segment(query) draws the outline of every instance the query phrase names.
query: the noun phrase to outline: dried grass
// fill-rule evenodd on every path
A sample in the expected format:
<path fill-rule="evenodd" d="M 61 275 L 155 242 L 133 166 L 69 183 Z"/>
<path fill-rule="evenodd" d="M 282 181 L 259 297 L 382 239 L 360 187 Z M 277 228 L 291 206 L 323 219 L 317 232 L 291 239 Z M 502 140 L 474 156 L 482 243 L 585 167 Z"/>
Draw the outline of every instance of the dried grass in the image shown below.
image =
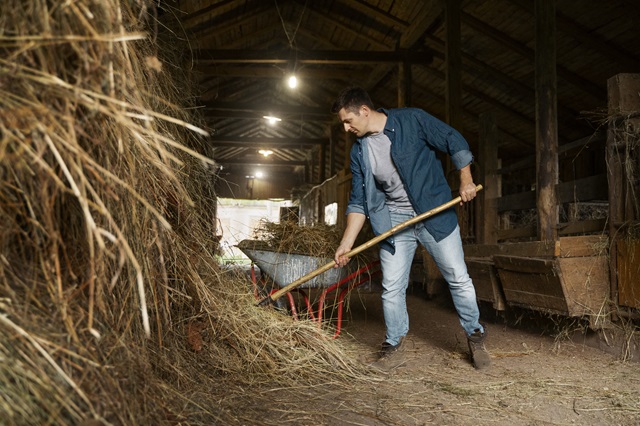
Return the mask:
<path fill-rule="evenodd" d="M 0 416 L 5 424 L 79 424 L 92 418 L 103 424 L 209 424 L 237 420 L 226 398 L 232 390 L 262 383 L 337 381 L 360 377 L 361 371 L 338 344 L 309 322 L 297 322 L 256 305 L 243 277 L 221 272 L 215 261 L 216 235 L 210 215 L 214 204 L 212 161 L 207 158 L 202 137 L 207 134 L 188 108 L 187 88 L 170 74 L 182 71 L 180 57 L 171 62 L 157 53 L 162 34 L 147 32 L 156 26 L 153 2 L 123 0 L 58 2 L 6 0 L 0 15 L 0 377 Z"/>
<path fill-rule="evenodd" d="M 323 224 L 315 224 L 312 226 L 301 226 L 291 221 L 286 221 L 279 223 L 262 220 L 259 224 L 255 231 L 255 238 L 264 243 L 270 248 L 275 251 L 283 253 L 293 253 L 317 256 L 332 257 L 340 242 L 342 235 L 336 227 Z"/>

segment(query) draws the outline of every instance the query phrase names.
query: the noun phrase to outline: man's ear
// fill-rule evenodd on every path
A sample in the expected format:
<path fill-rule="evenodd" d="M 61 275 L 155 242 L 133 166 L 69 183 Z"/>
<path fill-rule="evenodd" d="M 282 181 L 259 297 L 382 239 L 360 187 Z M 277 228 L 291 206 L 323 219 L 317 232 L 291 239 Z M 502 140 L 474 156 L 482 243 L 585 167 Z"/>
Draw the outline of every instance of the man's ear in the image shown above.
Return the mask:
<path fill-rule="evenodd" d="M 370 112 L 371 111 L 369 107 L 365 105 L 362 105 L 360 108 L 361 114 L 368 116 Z"/>

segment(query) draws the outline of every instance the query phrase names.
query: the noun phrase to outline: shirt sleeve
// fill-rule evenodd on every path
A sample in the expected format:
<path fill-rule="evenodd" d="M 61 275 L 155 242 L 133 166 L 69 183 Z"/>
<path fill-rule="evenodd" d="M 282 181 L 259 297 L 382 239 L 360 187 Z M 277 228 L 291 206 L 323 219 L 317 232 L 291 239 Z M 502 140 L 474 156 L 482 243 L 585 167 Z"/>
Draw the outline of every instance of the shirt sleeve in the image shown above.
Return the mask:
<path fill-rule="evenodd" d="M 473 161 L 473 156 L 468 143 L 461 134 L 461 133 L 449 125 L 425 112 L 421 110 L 419 122 L 428 144 L 432 145 L 436 149 L 449 155 L 454 165 L 458 170 L 472 163 Z"/>
<path fill-rule="evenodd" d="M 350 165 L 352 176 L 351 182 L 352 186 L 349 200 L 346 211 L 346 214 L 353 213 L 358 213 L 365 214 L 364 202 L 365 198 L 364 189 L 364 178 L 363 176 L 356 145 L 353 145 L 351 152 Z"/>

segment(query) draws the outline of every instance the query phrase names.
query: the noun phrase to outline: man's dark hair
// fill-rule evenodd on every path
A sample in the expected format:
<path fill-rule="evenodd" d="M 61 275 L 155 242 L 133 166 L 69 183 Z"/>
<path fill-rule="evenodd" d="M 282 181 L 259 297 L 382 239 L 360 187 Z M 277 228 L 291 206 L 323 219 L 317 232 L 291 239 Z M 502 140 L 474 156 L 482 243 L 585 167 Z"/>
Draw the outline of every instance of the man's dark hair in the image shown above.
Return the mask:
<path fill-rule="evenodd" d="M 363 104 L 373 110 L 374 108 L 373 102 L 367 92 L 363 89 L 359 87 L 351 87 L 342 91 L 334 103 L 330 111 L 335 114 L 339 112 L 343 108 L 347 111 L 357 113 L 359 109 Z"/>

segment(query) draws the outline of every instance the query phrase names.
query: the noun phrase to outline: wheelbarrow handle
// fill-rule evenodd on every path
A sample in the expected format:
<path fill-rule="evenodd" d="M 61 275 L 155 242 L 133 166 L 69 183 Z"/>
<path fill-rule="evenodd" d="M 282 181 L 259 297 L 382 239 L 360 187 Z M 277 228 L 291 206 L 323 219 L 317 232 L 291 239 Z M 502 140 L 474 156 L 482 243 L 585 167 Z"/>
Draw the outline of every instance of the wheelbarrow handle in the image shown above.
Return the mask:
<path fill-rule="evenodd" d="M 350 258 L 362 252 L 383 240 L 403 229 L 439 213 L 463 201 L 459 195 L 450 201 L 412 218 L 393 227 L 388 230 L 346 253 L 344 256 Z M 274 304 L 278 298 L 317 276 L 333 268 L 336 264 L 335 260 L 334 260 L 296 280 L 261 300 L 257 306 L 264 306 L 270 304 Z M 483 186 L 481 185 L 476 185 L 476 192 L 482 191 Z"/>

